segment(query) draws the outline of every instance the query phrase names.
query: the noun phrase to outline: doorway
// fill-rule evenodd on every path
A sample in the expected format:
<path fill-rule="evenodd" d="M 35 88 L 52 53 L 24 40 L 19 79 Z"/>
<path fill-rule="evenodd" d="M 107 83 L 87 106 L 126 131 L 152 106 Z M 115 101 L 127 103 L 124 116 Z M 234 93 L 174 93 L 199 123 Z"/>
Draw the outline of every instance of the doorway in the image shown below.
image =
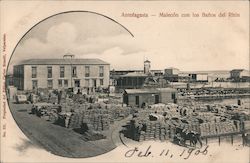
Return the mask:
<path fill-rule="evenodd" d="M 139 106 L 139 96 L 135 96 L 136 102 L 136 106 Z"/>
<path fill-rule="evenodd" d="M 80 80 L 75 80 L 75 85 L 74 83 L 75 87 L 80 87 Z"/>
<path fill-rule="evenodd" d="M 158 104 L 159 102 L 159 95 L 155 95 L 155 104 Z"/>
<path fill-rule="evenodd" d="M 93 79 L 93 87 L 96 88 L 97 84 L 96 79 Z"/>

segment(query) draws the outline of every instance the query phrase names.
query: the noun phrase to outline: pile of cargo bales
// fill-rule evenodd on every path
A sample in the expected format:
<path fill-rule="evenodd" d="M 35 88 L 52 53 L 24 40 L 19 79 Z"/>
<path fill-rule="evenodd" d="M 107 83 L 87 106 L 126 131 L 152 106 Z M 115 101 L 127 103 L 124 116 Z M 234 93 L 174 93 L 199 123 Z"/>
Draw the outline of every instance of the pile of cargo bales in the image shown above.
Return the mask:
<path fill-rule="evenodd" d="M 162 115 L 163 115 L 168 118 L 177 117 L 181 116 L 180 115 L 179 109 L 177 104 L 174 104 L 170 103 L 168 104 L 158 104 L 150 105 L 148 109 L 151 113 L 156 113 Z"/>
<path fill-rule="evenodd" d="M 84 110 L 86 110 L 92 105 L 89 103 L 81 103 L 73 102 L 75 101 L 70 98 L 68 98 L 60 104 L 62 106 L 62 110 L 66 112 L 74 111 L 75 112 L 80 112 Z"/>
<path fill-rule="evenodd" d="M 105 99 L 105 103 L 108 104 L 113 104 L 118 105 L 122 104 L 121 98 L 119 97 L 113 96 L 115 97 L 108 97 L 106 101 Z"/>
<path fill-rule="evenodd" d="M 72 113 L 70 112 L 61 112 L 59 113 L 50 117 L 53 119 L 50 121 L 54 121 L 54 123 L 63 127 L 66 127 L 67 128 L 69 124 L 69 120 L 71 116 Z"/>
<path fill-rule="evenodd" d="M 127 135 L 125 135 L 125 136 L 137 141 L 160 140 L 163 141 L 169 139 L 171 136 L 171 128 L 170 124 L 166 123 L 164 117 L 161 115 L 152 113 L 148 114 L 148 112 L 142 111 L 143 112 L 139 112 L 139 116 L 134 118 L 128 123 L 127 128 Z M 172 134 L 174 134 L 173 130 L 172 129 Z"/>
<path fill-rule="evenodd" d="M 39 88 L 38 90 L 33 92 L 34 93 L 38 95 L 39 97 L 39 102 L 48 102 L 48 98 L 49 90 L 47 89 L 43 89 Z"/>
<path fill-rule="evenodd" d="M 110 105 L 108 106 L 107 107 L 107 108 L 110 112 L 111 116 L 114 120 L 121 119 L 125 118 L 129 116 L 131 112 L 131 108 L 129 107 L 118 105 Z"/>
<path fill-rule="evenodd" d="M 39 117 L 49 120 L 49 116 L 53 114 L 57 114 L 58 110 L 58 108 L 61 106 L 57 105 L 53 105 L 48 103 L 37 103 L 33 105 L 31 109 L 31 114 L 34 114 L 38 116 Z"/>
<path fill-rule="evenodd" d="M 188 116 L 190 117 L 182 118 L 181 121 L 183 123 L 180 123 L 180 127 L 183 128 L 185 128 L 189 131 L 194 131 L 200 133 L 200 125 L 202 122 L 198 119 L 194 117 Z"/>
<path fill-rule="evenodd" d="M 77 128 L 81 128 L 83 115 L 81 113 L 73 112 L 70 116 L 67 126 L 66 124 L 65 127 L 68 126 L 66 127 L 74 129 Z"/>
<path fill-rule="evenodd" d="M 49 121 L 53 123 L 56 123 L 58 120 L 58 114 L 55 112 L 51 112 L 49 115 Z"/>
<path fill-rule="evenodd" d="M 160 140 L 163 141 L 169 139 L 170 135 L 170 126 L 165 123 L 161 122 L 153 121 L 148 121 L 144 124 L 145 128 L 143 131 L 138 132 L 138 141 L 156 140 Z"/>
<path fill-rule="evenodd" d="M 108 130 L 110 126 L 110 120 L 111 118 L 109 113 L 107 109 L 93 108 L 95 109 L 91 109 L 87 110 L 81 114 L 83 115 L 82 120 L 83 123 L 88 124 L 88 128 L 92 130 L 99 131 L 101 131 Z"/>
<path fill-rule="evenodd" d="M 199 112 L 197 116 L 195 117 L 201 119 L 205 122 L 213 122 L 211 121 L 215 122 L 216 120 L 215 121 L 216 118 L 214 113 L 208 112 Z"/>
<path fill-rule="evenodd" d="M 85 118 L 87 117 L 84 117 L 83 121 L 84 119 L 84 123 L 85 122 L 91 126 L 90 128 L 96 131 L 101 131 L 108 130 L 110 126 L 110 121 L 109 114 L 94 114 L 96 115 L 92 115 L 89 119 L 89 116 L 86 120 Z"/>
<path fill-rule="evenodd" d="M 238 121 L 228 121 L 224 122 L 217 122 L 219 123 L 212 122 L 204 123 L 200 125 L 200 132 L 202 137 L 212 136 L 216 136 L 228 134 L 240 132 L 240 122 Z"/>
<path fill-rule="evenodd" d="M 68 128 L 77 129 L 77 128 L 81 128 L 84 130 L 90 130 L 101 131 L 108 130 L 110 126 L 110 120 L 111 118 L 109 113 L 107 109 L 103 109 L 93 108 L 95 109 L 83 110 L 79 112 L 73 112 L 70 117 L 69 119 Z"/>
<path fill-rule="evenodd" d="M 71 98 L 74 103 L 82 104 L 87 102 L 87 95 L 78 94 L 74 94 Z"/>

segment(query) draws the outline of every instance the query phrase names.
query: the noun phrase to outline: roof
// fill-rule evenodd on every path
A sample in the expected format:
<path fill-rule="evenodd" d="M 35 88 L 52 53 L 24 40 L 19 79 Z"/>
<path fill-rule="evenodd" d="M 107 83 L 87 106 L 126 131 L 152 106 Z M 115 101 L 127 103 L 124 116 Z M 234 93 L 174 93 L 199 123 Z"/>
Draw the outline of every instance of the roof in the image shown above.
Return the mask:
<path fill-rule="evenodd" d="M 230 70 L 233 71 L 244 71 L 244 69 L 232 69 L 234 70 Z"/>
<path fill-rule="evenodd" d="M 137 94 L 152 93 L 159 93 L 159 90 L 155 89 L 125 89 L 125 92 L 128 94 Z"/>
<path fill-rule="evenodd" d="M 177 90 L 173 88 L 157 88 L 157 90 L 159 90 L 161 92 L 176 92 Z"/>
<path fill-rule="evenodd" d="M 125 92 L 128 94 L 138 94 L 153 93 L 168 92 L 176 92 L 177 90 L 173 88 L 155 88 L 157 89 L 153 88 L 152 89 L 148 88 L 149 89 L 143 88 L 145 89 L 125 89 Z"/>
<path fill-rule="evenodd" d="M 124 75 L 121 75 L 121 77 L 145 77 L 149 76 L 143 73 L 130 72 L 132 73 L 128 73 Z"/>
<path fill-rule="evenodd" d="M 180 70 L 178 68 L 172 67 L 167 67 L 169 68 L 165 68 L 164 70 L 175 69 L 176 70 Z"/>
<path fill-rule="evenodd" d="M 197 71 L 182 71 L 178 74 L 195 74 L 204 75 L 208 75 L 208 73 L 207 72 Z"/>
<path fill-rule="evenodd" d="M 77 65 L 108 65 L 110 64 L 100 59 L 92 58 L 94 59 L 87 58 L 89 59 L 31 59 L 22 61 L 19 65 L 72 65 L 70 64 Z"/>

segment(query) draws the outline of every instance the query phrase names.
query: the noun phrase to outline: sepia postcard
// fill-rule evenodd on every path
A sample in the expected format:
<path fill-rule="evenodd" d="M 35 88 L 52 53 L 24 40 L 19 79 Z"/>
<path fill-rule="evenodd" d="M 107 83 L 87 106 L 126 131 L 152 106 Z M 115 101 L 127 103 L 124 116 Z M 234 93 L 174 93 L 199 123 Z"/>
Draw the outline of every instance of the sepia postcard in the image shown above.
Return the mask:
<path fill-rule="evenodd" d="M 250 95 L 249 20 L 249 1 L 241 0 L 205 1 L 193 0 L 171 1 L 164 0 L 114 1 L 77 1 L 69 0 L 57 1 L 1 0 L 0 5 L 1 70 L 0 91 L 0 163 L 58 163 L 97 162 L 134 163 L 138 162 L 179 163 L 250 163 Z"/>

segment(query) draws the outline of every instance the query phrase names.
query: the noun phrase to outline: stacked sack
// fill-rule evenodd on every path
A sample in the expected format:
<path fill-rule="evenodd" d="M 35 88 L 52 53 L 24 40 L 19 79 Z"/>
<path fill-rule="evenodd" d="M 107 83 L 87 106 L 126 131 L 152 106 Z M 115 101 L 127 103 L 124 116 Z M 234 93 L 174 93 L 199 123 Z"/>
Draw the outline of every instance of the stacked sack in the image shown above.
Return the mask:
<path fill-rule="evenodd" d="M 216 126 L 217 134 L 225 134 L 229 133 L 238 132 L 237 128 L 236 127 L 233 122 L 234 121 L 229 121 L 227 122 L 217 123 Z"/>
<path fill-rule="evenodd" d="M 98 131 L 108 130 L 110 126 L 110 116 L 108 110 L 104 109 L 89 109 L 91 110 L 87 110 L 81 115 L 83 115 L 82 120 L 83 123 L 89 124 L 91 129 Z"/>
<path fill-rule="evenodd" d="M 150 108 L 148 109 L 150 113 L 156 113 L 161 115 L 166 114 L 166 116 L 167 118 L 178 117 L 180 116 L 179 110 L 177 109 L 177 105 L 175 104 L 153 104 L 155 105 L 150 105 Z"/>
<path fill-rule="evenodd" d="M 198 114 L 197 118 L 201 119 L 205 122 L 215 122 L 215 117 L 213 113 L 208 113 L 210 112 L 206 113 L 198 113 Z"/>
<path fill-rule="evenodd" d="M 233 121 L 225 121 L 227 122 L 213 123 L 215 122 L 209 123 L 204 123 L 200 125 L 201 136 L 215 136 L 223 134 L 228 134 L 238 132 L 240 132 L 239 121 L 238 124 L 236 120 L 236 126 Z"/>
<path fill-rule="evenodd" d="M 201 137 L 202 136 L 209 136 L 210 132 L 209 125 L 209 123 L 202 123 L 200 126 Z"/>
<path fill-rule="evenodd" d="M 142 141 L 155 140 L 159 140 L 163 141 L 169 139 L 169 126 L 166 124 L 162 122 L 156 121 L 148 121 L 148 120 L 144 122 L 136 122 L 140 124 L 139 130 L 136 130 L 134 131 L 138 133 L 132 133 L 135 134 L 134 140 Z"/>
<path fill-rule="evenodd" d="M 53 123 L 56 123 L 58 119 L 58 114 L 54 112 L 51 112 L 49 115 L 49 121 Z"/>
<path fill-rule="evenodd" d="M 112 117 L 114 119 L 124 118 L 129 116 L 131 109 L 132 108 L 122 106 L 120 105 L 108 105 L 107 108 L 109 110 Z"/>
<path fill-rule="evenodd" d="M 83 118 L 81 113 L 72 113 L 69 120 L 68 128 L 76 129 L 77 128 L 81 128 L 82 122 L 82 118 Z"/>

